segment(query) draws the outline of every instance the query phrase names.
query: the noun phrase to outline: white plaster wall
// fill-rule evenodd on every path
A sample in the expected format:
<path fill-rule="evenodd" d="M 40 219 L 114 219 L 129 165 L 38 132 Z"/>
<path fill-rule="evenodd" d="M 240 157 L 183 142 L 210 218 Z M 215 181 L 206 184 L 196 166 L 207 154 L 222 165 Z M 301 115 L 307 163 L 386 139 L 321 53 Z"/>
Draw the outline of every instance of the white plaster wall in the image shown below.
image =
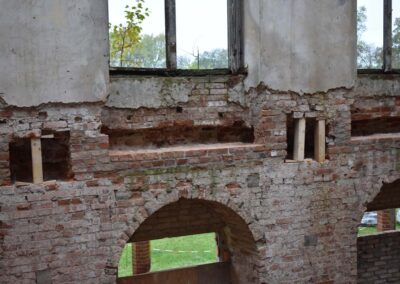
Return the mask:
<path fill-rule="evenodd" d="M 49 102 L 90 102 L 104 100 L 108 92 L 108 17 L 107 0 L 0 0 L 0 96 L 7 104 L 19 106 L 33 106 Z"/>
<path fill-rule="evenodd" d="M 349 88 L 353 86 L 356 78 L 356 0 L 253 0 L 245 2 L 244 16 L 245 28 L 245 63 L 248 67 L 249 75 L 245 85 L 249 87 L 256 85 L 262 81 L 271 88 L 284 91 L 289 90 L 301 93 L 312 93 L 340 87 Z"/>

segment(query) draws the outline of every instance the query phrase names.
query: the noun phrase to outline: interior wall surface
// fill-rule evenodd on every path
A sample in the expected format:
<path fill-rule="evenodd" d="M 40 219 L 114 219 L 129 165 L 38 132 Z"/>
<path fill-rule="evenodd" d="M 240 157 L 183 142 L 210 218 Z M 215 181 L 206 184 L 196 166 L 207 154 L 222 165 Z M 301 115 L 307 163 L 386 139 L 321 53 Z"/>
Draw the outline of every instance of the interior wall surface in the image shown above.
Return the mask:
<path fill-rule="evenodd" d="M 244 34 L 245 64 L 248 68 L 249 74 L 246 84 L 250 87 L 262 82 L 272 89 L 284 91 L 292 91 L 300 93 L 313 93 L 341 87 L 348 88 L 354 86 L 356 75 L 356 1 L 348 0 L 321 1 L 316 0 L 257 0 L 253 1 L 244 1 Z"/>
<path fill-rule="evenodd" d="M 10 0 L 0 0 L 0 97 L 6 104 L 24 107 L 35 106 L 49 102 L 72 103 L 102 101 L 108 94 L 109 71 L 108 62 L 108 11 L 107 0 L 72 0 L 68 1 L 56 0 Z"/>

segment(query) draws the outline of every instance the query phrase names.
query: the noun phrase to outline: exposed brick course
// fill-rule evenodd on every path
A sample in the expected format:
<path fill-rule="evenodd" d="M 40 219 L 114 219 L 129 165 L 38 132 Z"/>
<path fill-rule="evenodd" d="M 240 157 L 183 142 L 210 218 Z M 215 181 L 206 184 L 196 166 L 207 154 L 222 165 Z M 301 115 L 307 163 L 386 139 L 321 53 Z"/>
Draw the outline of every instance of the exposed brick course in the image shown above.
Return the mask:
<path fill-rule="evenodd" d="M 257 88 L 245 90 L 230 82 L 229 76 L 194 78 L 195 83 L 187 102 L 179 102 L 174 107 L 126 109 L 105 107 L 101 104 L 64 105 L 50 104 L 30 109 L 6 107 L 0 110 L 5 123 L 0 123 L 0 233 L 1 266 L 0 283 L 35 283 L 37 277 L 50 277 L 54 283 L 115 283 L 118 262 L 123 246 L 136 235 L 142 234 L 141 240 L 154 235 L 154 231 L 145 231 L 149 222 L 167 206 L 187 200 L 207 206 L 210 210 L 199 209 L 192 226 L 182 225 L 178 234 L 170 223 L 154 222 L 155 227 L 163 226 L 172 235 L 220 229 L 232 239 L 227 245 L 232 255 L 232 270 L 243 283 L 357 283 L 357 227 L 365 210 L 381 189 L 384 182 L 388 184 L 400 179 L 400 139 L 398 134 L 351 137 L 352 105 L 361 105 L 366 98 L 373 106 L 383 99 L 390 108 L 398 108 L 397 95 L 384 96 L 388 81 L 380 82 L 381 90 L 376 93 L 376 82 L 367 93 L 365 79 L 361 88 L 332 90 L 326 93 L 308 94 L 275 91 L 261 84 Z M 48 181 L 40 184 L 12 183 L 9 168 L 9 143 L 17 138 L 39 137 L 44 131 L 69 132 L 71 180 Z M 246 127 L 254 128 L 254 143 L 240 141 L 202 145 L 189 143 L 160 149 L 110 149 L 110 138 L 101 131 L 102 126 L 112 130 L 144 130 L 174 125 L 213 126 L 232 126 L 237 121 L 242 121 Z M 310 159 L 303 162 L 285 162 L 287 151 L 287 117 L 308 117 L 327 120 L 327 160 L 321 164 Z M 374 110 L 374 116 L 379 116 L 379 111 Z"/>
<path fill-rule="evenodd" d="M 359 237 L 357 242 L 358 256 L 358 283 L 398 283 L 400 276 L 400 232 L 387 232 L 368 236 Z"/>

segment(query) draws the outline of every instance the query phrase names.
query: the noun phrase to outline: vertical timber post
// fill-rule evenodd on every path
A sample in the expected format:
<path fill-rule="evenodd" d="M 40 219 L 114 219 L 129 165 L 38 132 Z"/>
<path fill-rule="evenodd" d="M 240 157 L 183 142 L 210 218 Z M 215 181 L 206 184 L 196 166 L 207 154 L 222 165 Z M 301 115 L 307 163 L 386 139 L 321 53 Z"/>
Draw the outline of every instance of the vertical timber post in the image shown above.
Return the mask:
<path fill-rule="evenodd" d="M 229 65 L 230 71 L 234 74 L 238 72 L 243 65 L 243 15 L 242 17 L 243 9 L 243 0 L 227 0 L 227 4 L 228 12 L 227 10 L 228 24 L 228 51 Z"/>
<path fill-rule="evenodd" d="M 321 163 L 325 161 L 325 150 L 326 152 L 325 145 L 325 137 L 326 127 L 325 120 L 320 120 L 316 122 L 316 124 L 314 136 L 314 157 L 316 161 Z"/>
<path fill-rule="evenodd" d="M 39 138 L 31 138 L 31 145 L 32 161 L 33 181 L 35 183 L 39 183 L 43 182 L 43 173 L 42 158 L 41 139 Z"/>
<path fill-rule="evenodd" d="M 172 70 L 177 69 L 177 63 L 176 28 L 176 5 L 175 0 L 165 0 L 165 21 L 166 43 L 166 64 L 167 69 Z"/>
<path fill-rule="evenodd" d="M 305 152 L 305 136 L 306 120 L 305 118 L 295 119 L 295 125 L 294 146 L 294 152 L 293 156 L 294 160 L 298 161 L 302 161 L 304 160 Z"/>
<path fill-rule="evenodd" d="M 384 21 L 383 26 L 383 32 L 384 36 L 383 43 L 383 59 L 384 65 L 383 67 L 385 72 L 388 72 L 392 70 L 392 15 L 392 0 L 384 0 L 384 9 L 383 13 L 384 13 L 383 17 Z"/>

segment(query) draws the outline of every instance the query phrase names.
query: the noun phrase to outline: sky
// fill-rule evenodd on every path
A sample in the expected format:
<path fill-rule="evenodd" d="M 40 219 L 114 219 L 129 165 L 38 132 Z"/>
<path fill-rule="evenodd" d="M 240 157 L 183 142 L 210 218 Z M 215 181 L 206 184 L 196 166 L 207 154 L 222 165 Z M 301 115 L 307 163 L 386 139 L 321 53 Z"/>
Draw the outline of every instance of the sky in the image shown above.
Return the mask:
<path fill-rule="evenodd" d="M 362 39 L 366 42 L 378 46 L 383 47 L 383 0 L 358 0 L 357 3 L 358 8 L 365 6 L 367 10 L 367 21 L 366 23 L 367 29 L 362 36 Z M 392 16 L 394 23 L 395 18 L 400 17 L 400 0 L 392 0 L 393 9 Z"/>
<path fill-rule="evenodd" d="M 197 54 L 197 48 L 201 52 L 219 48 L 227 49 L 227 0 L 176 0 L 177 40 L 177 50 L 178 56 L 184 55 L 189 57 L 193 54 Z M 150 16 L 142 23 L 143 33 L 157 35 L 165 32 L 164 0 L 146 0 L 145 5 L 150 11 Z M 132 0 L 109 0 L 109 19 L 112 24 L 125 23 L 124 12 L 124 7 L 128 4 L 132 3 Z"/>

